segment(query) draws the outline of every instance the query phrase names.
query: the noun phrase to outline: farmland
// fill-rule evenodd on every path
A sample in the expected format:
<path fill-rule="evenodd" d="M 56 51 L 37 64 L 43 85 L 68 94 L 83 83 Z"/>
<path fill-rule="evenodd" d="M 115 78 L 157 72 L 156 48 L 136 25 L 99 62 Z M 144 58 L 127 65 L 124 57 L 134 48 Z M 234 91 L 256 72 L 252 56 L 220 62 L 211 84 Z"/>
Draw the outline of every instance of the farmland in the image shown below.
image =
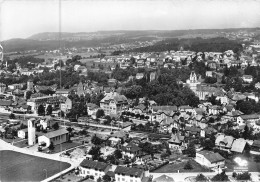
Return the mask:
<path fill-rule="evenodd" d="M 16 152 L 12 151 L 4 150 L 6 151 L 0 151 L 0 181 L 40 181 L 46 179 L 46 174 L 48 178 L 49 177 L 57 173 L 70 167 L 70 164 L 62 162 L 56 161 L 51 160 L 29 155 Z M 46 173 L 47 170 L 47 174 Z"/>

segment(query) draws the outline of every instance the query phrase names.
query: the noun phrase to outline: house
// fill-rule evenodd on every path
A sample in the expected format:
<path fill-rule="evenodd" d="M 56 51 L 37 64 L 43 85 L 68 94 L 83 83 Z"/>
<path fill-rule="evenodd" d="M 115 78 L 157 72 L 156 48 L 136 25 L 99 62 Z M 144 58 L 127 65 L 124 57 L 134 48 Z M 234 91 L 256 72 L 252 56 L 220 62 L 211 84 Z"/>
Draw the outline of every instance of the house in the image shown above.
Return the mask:
<path fill-rule="evenodd" d="M 141 169 L 135 168 L 132 167 L 132 168 L 125 167 L 121 166 L 117 166 L 117 167 L 114 172 L 115 174 L 115 182 L 142 182 L 142 181 L 145 176 L 145 171 Z"/>
<path fill-rule="evenodd" d="M 71 99 L 67 98 L 65 102 L 66 103 L 61 103 L 61 111 L 65 112 L 65 113 L 72 109 L 72 103 Z"/>
<path fill-rule="evenodd" d="M 87 103 L 87 111 L 89 116 L 92 116 L 94 114 L 95 115 L 97 111 L 99 108 L 100 107 L 95 104 L 91 103 Z"/>
<path fill-rule="evenodd" d="M 96 181 L 99 177 L 101 178 L 109 171 L 110 167 L 110 165 L 106 163 L 94 161 L 85 159 L 85 160 L 82 161 L 79 166 L 79 175 L 83 177 L 89 176 L 93 176 Z"/>
<path fill-rule="evenodd" d="M 144 73 L 137 73 L 136 75 L 136 79 L 138 79 L 138 80 L 143 78 L 144 77 Z"/>
<path fill-rule="evenodd" d="M 28 128 L 24 128 L 26 129 L 18 130 L 17 136 L 20 138 L 25 139 L 28 137 Z"/>
<path fill-rule="evenodd" d="M 251 83 L 253 80 L 253 79 L 252 75 L 243 75 L 242 77 L 243 81 L 247 83 Z"/>
<path fill-rule="evenodd" d="M 8 85 L 8 89 L 13 90 L 17 89 L 21 89 L 23 86 L 23 84 L 11 84 L 13 85 Z"/>
<path fill-rule="evenodd" d="M 124 108 L 128 103 L 127 98 L 123 95 L 121 95 L 116 92 L 109 92 L 100 102 L 100 108 L 104 110 L 106 116 L 107 115 L 117 115 L 121 114 L 121 113 Z"/>
<path fill-rule="evenodd" d="M 141 148 L 140 148 L 136 145 L 132 143 L 127 144 L 126 146 L 122 146 L 122 153 L 124 158 L 126 157 L 133 158 L 140 154 L 141 150 Z"/>
<path fill-rule="evenodd" d="M 43 135 L 38 137 L 38 142 L 39 144 L 44 143 L 46 144 L 46 148 L 47 147 L 49 146 L 52 141 L 53 145 L 55 145 L 67 142 L 69 139 L 68 133 L 70 133 L 64 128 L 54 131 L 52 131 Z"/>
<path fill-rule="evenodd" d="M 2 83 L 0 83 L 0 93 L 4 93 L 6 89 L 6 85 Z"/>
<path fill-rule="evenodd" d="M 230 136 L 226 136 L 223 134 L 219 134 L 216 138 L 215 142 L 216 148 L 217 146 L 220 150 L 224 150 L 230 152 L 230 150 L 231 150 L 234 139 L 234 137 Z"/>
<path fill-rule="evenodd" d="M 179 106 L 179 108 L 178 108 L 180 112 L 189 112 L 194 113 L 194 111 L 193 107 L 192 107 L 188 105 L 182 105 L 184 106 Z"/>
<path fill-rule="evenodd" d="M 223 110 L 221 106 L 215 105 L 211 106 L 208 106 L 208 114 L 211 115 L 218 115 L 221 111 L 222 113 L 222 109 Z"/>
<path fill-rule="evenodd" d="M 184 136 L 181 136 L 179 132 L 175 133 L 177 134 L 172 134 L 172 136 L 170 140 L 168 140 L 169 148 L 172 149 L 178 150 L 180 149 L 182 145 L 184 140 Z"/>
<path fill-rule="evenodd" d="M 258 89 L 260 89 L 260 83 L 259 82 L 255 84 L 255 88 Z"/>
<path fill-rule="evenodd" d="M 247 144 L 246 140 L 242 139 L 244 138 L 240 138 L 235 140 L 234 141 L 232 145 L 231 151 L 234 152 L 239 153 L 243 153 L 246 145 Z"/>
<path fill-rule="evenodd" d="M 202 165 L 212 169 L 215 169 L 224 168 L 225 164 L 225 158 L 220 155 L 219 153 L 215 153 L 211 151 L 203 150 L 202 151 L 196 152 L 196 156 L 195 161 Z"/>
<path fill-rule="evenodd" d="M 252 144 L 250 149 L 250 153 L 256 155 L 260 155 L 260 140 L 254 140 L 253 144 Z"/>
<path fill-rule="evenodd" d="M 256 122 L 260 120 L 260 115 L 256 114 L 251 114 L 247 115 L 242 115 L 238 117 L 237 118 L 237 123 L 240 127 L 242 125 L 251 124 L 252 126 L 256 125 Z"/>

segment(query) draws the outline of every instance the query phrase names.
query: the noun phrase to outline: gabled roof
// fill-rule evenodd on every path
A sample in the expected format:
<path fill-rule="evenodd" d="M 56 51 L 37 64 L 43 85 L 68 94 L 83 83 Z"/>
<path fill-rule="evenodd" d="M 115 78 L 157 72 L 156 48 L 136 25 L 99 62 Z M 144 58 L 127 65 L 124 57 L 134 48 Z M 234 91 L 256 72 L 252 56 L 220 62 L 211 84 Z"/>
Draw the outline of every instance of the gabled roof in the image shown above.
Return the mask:
<path fill-rule="evenodd" d="M 106 163 L 93 161 L 85 159 L 86 160 L 83 160 L 80 164 L 81 167 L 93 169 L 98 170 L 104 171 L 104 170 L 110 165 Z"/>
<path fill-rule="evenodd" d="M 141 148 L 140 148 L 136 145 L 132 143 L 130 143 L 127 145 L 122 147 L 122 150 L 128 152 L 136 152 L 141 150 Z"/>
<path fill-rule="evenodd" d="M 257 147 L 260 148 L 260 140 L 254 140 L 253 144 L 252 145 L 253 147 Z"/>
<path fill-rule="evenodd" d="M 13 102 L 14 101 L 8 100 L 0 100 L 0 106 L 11 106 Z"/>
<path fill-rule="evenodd" d="M 114 172 L 116 174 L 123 174 L 129 176 L 141 177 L 144 172 L 144 170 L 136 168 L 131 168 L 119 166 L 118 165 Z"/>
<path fill-rule="evenodd" d="M 240 117 L 244 120 L 257 119 L 259 119 L 260 117 L 258 114 L 251 114 L 247 115 L 241 115 Z"/>
<path fill-rule="evenodd" d="M 247 141 L 241 138 L 235 140 L 234 141 L 232 145 L 231 151 L 241 153 L 243 152 L 247 142 L 245 142 Z"/>
<path fill-rule="evenodd" d="M 173 178 L 166 175 L 163 175 L 159 177 L 154 179 L 153 182 L 174 182 L 174 179 Z"/>
<path fill-rule="evenodd" d="M 211 152 L 211 151 L 204 150 L 199 152 L 198 153 L 202 155 L 208 160 L 212 163 L 215 163 L 220 161 L 224 161 L 226 159 L 223 157 L 218 153 Z"/>
<path fill-rule="evenodd" d="M 179 133 L 179 132 L 175 134 L 172 134 L 172 136 L 170 140 L 168 140 L 168 142 L 172 142 L 178 144 L 182 144 L 180 143 L 184 140 L 184 136 L 181 136 Z"/>

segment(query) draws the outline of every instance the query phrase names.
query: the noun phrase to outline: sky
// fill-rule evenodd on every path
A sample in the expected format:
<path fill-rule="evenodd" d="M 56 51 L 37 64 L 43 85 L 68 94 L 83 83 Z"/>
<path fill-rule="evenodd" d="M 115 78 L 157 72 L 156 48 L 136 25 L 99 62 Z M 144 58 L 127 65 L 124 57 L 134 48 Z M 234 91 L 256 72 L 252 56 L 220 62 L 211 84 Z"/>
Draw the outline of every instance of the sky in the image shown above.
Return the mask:
<path fill-rule="evenodd" d="M 0 0 L 0 41 L 15 38 L 26 38 L 34 34 L 44 32 L 57 32 L 61 29 L 62 32 L 90 32 L 102 30 L 167 30 L 190 29 L 229 28 L 237 28 L 260 27 L 260 0 L 152 0 L 61 0 L 33 0 Z M 59 29 L 59 22 L 61 26 Z"/>

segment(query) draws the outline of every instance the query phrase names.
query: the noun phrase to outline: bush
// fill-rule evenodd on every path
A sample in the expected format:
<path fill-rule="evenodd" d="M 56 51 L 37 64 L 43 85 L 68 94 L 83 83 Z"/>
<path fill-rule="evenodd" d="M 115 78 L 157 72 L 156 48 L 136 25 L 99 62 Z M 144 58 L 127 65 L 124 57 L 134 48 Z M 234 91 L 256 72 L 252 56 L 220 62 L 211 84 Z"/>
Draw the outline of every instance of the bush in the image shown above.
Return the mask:
<path fill-rule="evenodd" d="M 254 161 L 256 162 L 260 162 L 260 156 L 258 155 L 254 157 Z"/>
<path fill-rule="evenodd" d="M 211 180 L 214 181 L 229 181 L 229 179 L 227 175 L 226 175 L 224 171 L 220 174 L 218 174 L 214 176 Z"/>
<path fill-rule="evenodd" d="M 245 173 L 237 174 L 237 175 L 236 179 L 239 180 L 251 180 L 251 174 L 247 172 L 243 172 Z"/>
<path fill-rule="evenodd" d="M 196 182 L 204 181 L 205 182 L 209 180 L 202 174 L 198 174 L 195 179 Z"/>
<path fill-rule="evenodd" d="M 185 170 L 189 170 L 193 169 L 193 167 L 190 161 L 189 161 L 185 164 L 184 168 Z"/>

